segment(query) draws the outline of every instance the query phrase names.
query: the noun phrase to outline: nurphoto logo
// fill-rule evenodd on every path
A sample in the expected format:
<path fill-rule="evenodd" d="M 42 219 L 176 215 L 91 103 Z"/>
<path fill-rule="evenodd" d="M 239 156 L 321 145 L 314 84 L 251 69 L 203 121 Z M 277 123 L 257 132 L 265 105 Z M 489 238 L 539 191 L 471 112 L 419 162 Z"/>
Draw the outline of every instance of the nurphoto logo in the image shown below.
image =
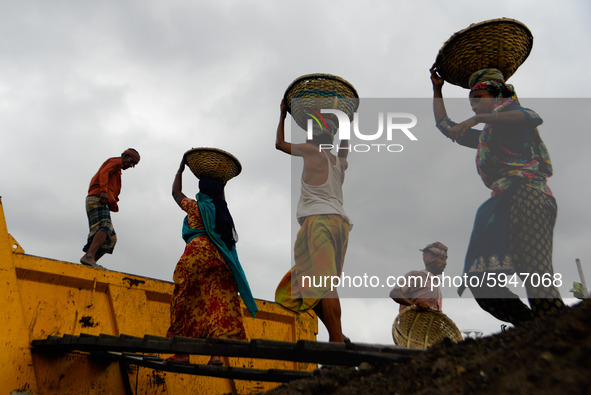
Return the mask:
<path fill-rule="evenodd" d="M 373 133 L 362 133 L 359 128 L 359 117 L 357 111 L 353 117 L 353 133 L 359 139 L 365 141 L 375 141 L 372 143 L 364 143 L 351 145 L 342 148 L 337 145 L 331 144 L 320 144 L 319 149 L 327 148 L 346 149 L 350 152 L 368 152 L 372 151 L 381 152 L 402 152 L 404 148 L 401 144 L 392 143 L 394 136 L 402 132 L 410 141 L 418 141 L 417 137 L 409 130 L 417 125 L 417 118 L 414 114 L 398 112 L 381 112 L 377 113 L 378 119 L 378 130 Z M 328 123 L 322 114 L 331 114 L 335 115 L 338 121 L 338 136 L 339 140 L 351 140 L 351 123 L 349 118 L 345 112 L 335 109 L 321 109 L 320 112 L 310 108 L 307 108 L 305 113 L 310 117 L 307 122 L 307 137 L 310 141 L 313 136 L 314 121 L 322 131 L 329 131 Z M 378 142 L 384 139 L 384 129 L 385 131 L 385 143 Z"/>

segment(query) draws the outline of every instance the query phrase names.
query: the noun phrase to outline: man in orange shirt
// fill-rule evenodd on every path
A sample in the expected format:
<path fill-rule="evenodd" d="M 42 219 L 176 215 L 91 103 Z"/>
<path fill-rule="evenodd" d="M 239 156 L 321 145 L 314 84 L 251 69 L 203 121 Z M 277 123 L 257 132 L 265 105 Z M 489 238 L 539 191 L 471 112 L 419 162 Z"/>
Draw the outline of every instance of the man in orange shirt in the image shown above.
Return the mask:
<path fill-rule="evenodd" d="M 82 250 L 86 253 L 80 260 L 82 264 L 93 267 L 100 267 L 96 262 L 106 253 L 111 254 L 117 241 L 110 215 L 110 211 L 117 212 L 118 208 L 117 202 L 121 187 L 121 171 L 133 167 L 139 163 L 140 155 L 135 149 L 129 148 L 122 153 L 121 157 L 113 157 L 105 161 L 91 180 L 86 201 L 86 209 L 90 228 L 87 243 Z"/>

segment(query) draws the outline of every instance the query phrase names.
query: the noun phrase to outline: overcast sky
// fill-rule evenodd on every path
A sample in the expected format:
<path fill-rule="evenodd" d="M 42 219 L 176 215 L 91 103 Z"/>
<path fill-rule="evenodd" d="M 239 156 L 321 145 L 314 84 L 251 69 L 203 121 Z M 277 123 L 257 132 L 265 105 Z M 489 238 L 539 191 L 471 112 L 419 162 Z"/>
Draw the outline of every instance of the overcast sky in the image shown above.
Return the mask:
<path fill-rule="evenodd" d="M 591 82 L 584 67 L 591 64 L 590 4 L 586 1 L 499 1 L 489 4 L 466 1 L 443 2 L 363 1 L 139 1 L 1 1 L 0 6 L 0 165 L 0 191 L 9 231 L 29 254 L 78 263 L 88 231 L 84 202 L 90 180 L 104 160 L 134 146 L 143 156 L 138 167 L 124 171 L 119 213 L 112 215 L 119 242 L 114 253 L 99 262 L 112 270 L 169 281 L 185 245 L 180 236 L 183 214 L 171 197 L 171 183 L 183 153 L 192 147 L 213 146 L 232 152 L 242 162 L 243 173 L 227 185 L 226 194 L 240 237 L 238 253 L 256 298 L 273 300 L 276 285 L 290 266 L 292 257 L 295 203 L 291 197 L 292 161 L 273 147 L 281 97 L 290 83 L 304 73 L 331 73 L 351 81 L 362 98 L 382 98 L 396 111 L 417 113 L 416 142 L 401 138 L 404 152 L 379 155 L 350 154 L 345 189 L 345 209 L 354 222 L 344 272 L 395 275 L 423 267 L 418 249 L 435 240 L 449 245 L 448 274 L 460 275 L 476 208 L 490 196 L 475 172 L 474 151 L 453 144 L 436 131 L 429 108 L 432 91 L 428 71 L 443 43 L 455 32 L 480 21 L 507 16 L 525 23 L 535 36 L 531 56 L 509 81 L 514 84 L 524 106 L 537 110 L 546 122 L 539 129 L 552 157 L 556 175 L 549 180 L 558 202 L 558 220 L 555 230 L 554 269 L 563 276 L 562 296 L 568 298 L 571 281 L 578 281 L 574 258 L 581 258 L 589 279 L 589 198 L 587 153 L 591 138 L 583 118 L 589 111 Z M 391 343 L 391 325 L 399 309 L 384 289 L 382 298 L 347 298 L 342 301 L 344 331 L 353 341 Z M 449 288 L 443 310 L 462 328 L 499 332 L 501 323 L 482 311 L 467 291 L 460 300 Z M 443 96 L 456 98 L 449 107 L 451 118 L 460 121 L 470 116 L 466 90 L 445 84 Z M 185 194 L 196 194 L 196 179 L 187 171 L 184 176 Z M 293 139 L 301 138 L 303 131 L 293 128 Z M 323 328 L 318 340 L 328 340 Z"/>

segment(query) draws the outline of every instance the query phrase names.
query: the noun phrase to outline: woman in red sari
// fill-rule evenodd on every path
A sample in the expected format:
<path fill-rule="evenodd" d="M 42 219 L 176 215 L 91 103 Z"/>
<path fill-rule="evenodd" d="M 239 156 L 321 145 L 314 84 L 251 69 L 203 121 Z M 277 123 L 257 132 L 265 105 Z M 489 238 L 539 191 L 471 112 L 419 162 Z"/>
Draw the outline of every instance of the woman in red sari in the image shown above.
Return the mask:
<path fill-rule="evenodd" d="M 168 337 L 178 336 L 198 338 L 214 337 L 241 340 L 247 340 L 240 307 L 239 293 L 254 318 L 257 308 L 236 254 L 235 244 L 237 239 L 232 218 L 228 210 L 224 197 L 224 184 L 217 180 L 202 178 L 199 182 L 200 192 L 196 195 L 196 200 L 188 198 L 182 193 L 182 174 L 185 167 L 184 157 L 173 183 L 172 193 L 175 201 L 187 215 L 184 221 L 183 237 L 187 244 L 184 252 L 176 266 L 173 277 L 175 285 L 171 307 L 171 325 L 167 333 Z M 166 361 L 180 363 L 189 362 L 189 354 L 177 354 Z M 219 356 L 212 356 L 208 364 L 215 365 L 224 364 Z"/>

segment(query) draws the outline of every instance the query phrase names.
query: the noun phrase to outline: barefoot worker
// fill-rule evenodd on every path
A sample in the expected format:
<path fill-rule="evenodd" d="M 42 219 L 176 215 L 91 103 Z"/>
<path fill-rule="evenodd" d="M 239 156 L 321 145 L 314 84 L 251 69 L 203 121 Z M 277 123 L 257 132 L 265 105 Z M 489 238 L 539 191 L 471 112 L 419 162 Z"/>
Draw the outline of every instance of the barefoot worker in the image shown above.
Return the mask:
<path fill-rule="evenodd" d="M 555 311 L 564 306 L 554 280 L 552 261 L 553 230 L 557 212 L 556 203 L 546 179 L 552 175 L 552 167 L 548 153 L 536 127 L 543 122 L 537 113 L 520 105 L 512 85 L 506 84 L 502 73 L 496 69 L 483 69 L 472 74 L 468 82 L 470 89 L 469 97 L 474 116 L 460 123 L 455 123 L 448 118 L 442 95 L 443 79 L 434 67 L 430 69 L 434 95 L 433 109 L 437 127 L 445 136 L 463 146 L 476 149 L 476 163 L 478 172 L 485 186 L 492 190 L 492 197 L 481 205 L 477 212 L 465 261 L 464 272 L 467 277 L 467 283 L 479 305 L 496 318 L 516 325 L 547 313 Z M 521 278 L 525 286 L 530 307 L 526 306 L 507 286 L 515 284 L 517 277 Z M 484 130 L 473 129 L 477 124 L 485 124 Z"/>
<path fill-rule="evenodd" d="M 117 204 L 121 186 L 121 171 L 137 165 L 140 160 L 140 155 L 135 149 L 129 148 L 123 152 L 121 156 L 110 158 L 104 162 L 92 179 L 90 183 L 88 194 L 86 198 L 86 209 L 89 225 L 89 233 L 86 244 L 82 249 L 86 253 L 80 260 L 81 264 L 98 268 L 97 262 L 105 253 L 112 253 L 117 240 L 111 219 L 110 211 L 117 212 L 119 209 Z"/>
<path fill-rule="evenodd" d="M 297 219 L 301 226 L 295 245 L 295 266 L 283 277 L 276 290 L 275 301 L 282 306 L 298 313 L 313 309 L 326 327 L 331 342 L 344 342 L 341 324 L 341 308 L 337 290 L 330 290 L 330 284 L 324 287 L 314 287 L 302 282 L 302 277 L 341 276 L 351 224 L 343 208 L 342 185 L 347 167 L 348 141 L 343 141 L 337 157 L 330 152 L 332 145 L 336 129 L 333 124 L 328 131 L 314 128 L 313 139 L 301 144 L 292 144 L 284 140 L 284 125 L 287 112 L 285 99 L 281 102 L 279 124 L 277 129 L 276 148 L 285 153 L 303 158 L 304 162 L 301 180 L 301 195 L 297 210 Z"/>
<path fill-rule="evenodd" d="M 443 244 L 439 242 L 435 242 L 428 245 L 422 250 L 425 269 L 418 271 L 412 271 L 404 275 L 404 282 L 391 290 L 390 296 L 394 301 L 400 304 L 400 312 L 410 306 L 415 304 L 423 309 L 434 309 L 440 311 L 442 310 L 442 296 L 440 286 L 433 282 L 433 277 L 442 274 L 447 264 L 447 252 L 448 248 Z"/>
<path fill-rule="evenodd" d="M 196 338 L 213 337 L 240 340 L 247 340 L 240 304 L 240 296 L 253 318 L 258 310 L 236 252 L 237 235 L 234 226 L 234 222 L 226 203 L 224 191 L 225 182 L 238 173 L 233 173 L 224 178 L 214 179 L 201 176 L 199 182 L 199 192 L 196 196 L 196 200 L 186 197 L 182 191 L 182 175 L 186 164 L 184 156 L 173 182 L 172 193 L 174 200 L 187 215 L 184 220 L 182 234 L 186 247 L 175 268 L 173 278 L 175 284 L 170 311 L 171 324 L 167 332 L 167 337 L 178 336 Z M 167 359 L 167 363 L 189 363 L 189 355 L 179 353 Z M 204 152 L 215 155 L 219 154 L 222 159 L 230 158 L 229 154 L 216 149 L 194 149 L 197 153 Z M 223 365 L 221 358 L 215 355 L 209 359 L 208 365 Z"/>

